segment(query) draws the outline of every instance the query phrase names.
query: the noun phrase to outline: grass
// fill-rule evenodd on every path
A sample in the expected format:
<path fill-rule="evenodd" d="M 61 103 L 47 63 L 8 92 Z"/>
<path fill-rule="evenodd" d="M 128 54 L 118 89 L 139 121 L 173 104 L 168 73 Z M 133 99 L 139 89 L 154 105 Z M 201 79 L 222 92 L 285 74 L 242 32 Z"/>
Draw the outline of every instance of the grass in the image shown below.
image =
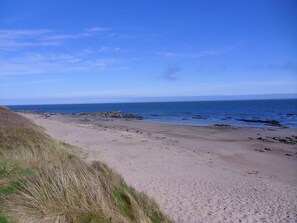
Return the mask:
<path fill-rule="evenodd" d="M 50 137 L 39 127 L 28 120 L 4 107 L 0 107 L 0 223 L 25 223 L 29 222 L 38 223 L 50 223 L 54 222 L 61 223 L 78 223 L 113 222 L 117 223 L 144 222 L 152 223 L 163 222 L 172 222 L 172 220 L 162 213 L 155 201 L 126 184 L 120 175 L 111 170 L 106 164 L 97 161 L 90 164 L 84 162 L 78 149 L 68 144 L 59 142 Z"/>
<path fill-rule="evenodd" d="M 9 222 L 5 216 L 2 216 L 0 213 L 0 223 L 9 223 Z"/>

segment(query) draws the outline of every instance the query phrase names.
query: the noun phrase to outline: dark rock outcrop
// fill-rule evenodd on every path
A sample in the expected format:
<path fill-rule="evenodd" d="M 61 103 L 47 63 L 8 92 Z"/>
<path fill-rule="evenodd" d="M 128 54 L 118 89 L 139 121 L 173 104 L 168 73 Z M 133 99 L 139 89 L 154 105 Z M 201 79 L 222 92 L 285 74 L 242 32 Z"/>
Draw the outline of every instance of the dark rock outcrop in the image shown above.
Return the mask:
<path fill-rule="evenodd" d="M 142 120 L 143 118 L 143 117 L 138 115 L 126 113 L 124 113 L 116 111 L 111 111 L 113 112 L 85 112 L 79 113 L 76 115 L 83 116 L 97 117 L 112 118 L 118 118 L 133 119 Z"/>
<path fill-rule="evenodd" d="M 262 123 L 266 125 L 273 126 L 283 127 L 283 126 L 279 121 L 273 120 L 267 120 L 251 119 L 237 119 L 240 121 L 254 123 Z"/>
<path fill-rule="evenodd" d="M 217 127 L 228 128 L 232 126 L 228 124 L 227 124 L 214 124 L 213 126 Z"/>

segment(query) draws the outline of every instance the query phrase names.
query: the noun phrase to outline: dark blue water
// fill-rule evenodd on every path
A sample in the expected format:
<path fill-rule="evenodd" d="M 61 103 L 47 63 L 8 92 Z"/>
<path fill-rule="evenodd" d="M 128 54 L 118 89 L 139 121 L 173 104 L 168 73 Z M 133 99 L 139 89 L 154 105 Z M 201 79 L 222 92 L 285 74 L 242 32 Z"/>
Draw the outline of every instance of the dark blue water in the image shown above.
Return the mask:
<path fill-rule="evenodd" d="M 91 112 L 114 111 L 121 111 L 127 113 L 131 113 L 143 116 L 145 121 L 176 124 L 195 125 L 231 124 L 233 125 L 254 126 L 264 126 L 264 124 L 258 123 L 249 123 L 240 121 L 237 119 L 250 119 L 273 120 L 279 121 L 284 125 L 291 128 L 297 128 L 297 99 L 289 99 L 287 100 L 255 100 L 233 101 L 211 101 L 189 102 L 166 102 L 144 103 L 119 103 L 97 104 L 75 104 L 53 105 L 35 105 L 7 106 L 14 110 L 34 110 L 44 112 L 70 114 L 68 113 Z"/>

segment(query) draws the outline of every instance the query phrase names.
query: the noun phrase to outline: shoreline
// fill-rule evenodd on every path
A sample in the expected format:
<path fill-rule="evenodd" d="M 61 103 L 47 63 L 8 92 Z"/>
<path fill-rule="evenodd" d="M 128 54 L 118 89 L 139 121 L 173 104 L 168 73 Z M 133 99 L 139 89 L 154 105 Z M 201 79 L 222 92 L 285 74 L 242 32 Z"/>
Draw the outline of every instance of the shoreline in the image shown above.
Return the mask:
<path fill-rule="evenodd" d="M 102 160 L 122 175 L 127 183 L 155 198 L 164 210 L 178 222 L 196 222 L 245 221 L 252 222 L 265 220 L 270 222 L 277 221 L 286 221 L 291 222 L 296 220 L 297 204 L 296 198 L 297 194 L 297 149 L 296 144 L 287 144 L 283 138 L 297 136 L 297 129 L 277 128 L 269 132 L 269 128 L 253 127 L 239 127 L 233 128 L 192 126 L 152 123 L 137 121 L 115 120 L 111 121 L 97 120 L 86 120 L 68 115 L 53 115 L 47 118 L 40 115 L 22 114 L 45 128 L 48 134 L 57 139 L 84 148 L 85 161 Z"/>
<path fill-rule="evenodd" d="M 43 115 L 47 117 L 54 116 L 70 116 L 78 118 L 86 118 L 93 117 L 93 121 L 97 119 L 101 119 L 103 121 L 114 121 L 118 120 L 133 121 L 137 121 L 147 123 L 152 123 L 169 125 L 184 126 L 212 127 L 219 127 L 242 128 L 263 128 L 267 129 L 272 128 L 270 129 L 284 128 L 293 129 L 297 130 L 297 127 L 290 127 L 282 125 L 280 121 L 265 119 L 266 120 L 254 119 L 245 119 L 239 120 L 244 123 L 224 122 L 217 122 L 205 124 L 201 123 L 188 123 L 180 121 L 171 121 L 173 122 L 167 121 L 154 119 L 150 119 L 136 114 L 128 113 L 124 113 L 120 111 L 93 112 L 66 113 L 53 113 L 44 111 L 30 110 L 15 110 L 15 112 L 27 114 L 39 115 Z M 248 124 L 246 123 L 263 123 L 261 124 Z"/>

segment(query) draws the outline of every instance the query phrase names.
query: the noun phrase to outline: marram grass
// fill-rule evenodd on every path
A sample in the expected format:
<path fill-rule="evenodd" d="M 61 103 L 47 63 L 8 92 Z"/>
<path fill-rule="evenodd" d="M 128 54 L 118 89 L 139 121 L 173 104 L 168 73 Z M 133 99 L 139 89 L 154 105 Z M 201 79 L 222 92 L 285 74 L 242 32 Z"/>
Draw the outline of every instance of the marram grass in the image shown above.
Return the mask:
<path fill-rule="evenodd" d="M 135 222 L 139 223 L 146 222 L 172 222 L 160 209 L 155 202 L 144 194 L 138 192 L 126 184 L 119 174 L 114 172 L 103 163 L 98 161 L 88 164 L 82 161 L 80 153 L 77 148 L 65 143 L 58 142 L 44 133 L 42 129 L 21 116 L 5 108 L 0 107 L 0 223 L 78 223 L 113 222 L 118 223 Z"/>

